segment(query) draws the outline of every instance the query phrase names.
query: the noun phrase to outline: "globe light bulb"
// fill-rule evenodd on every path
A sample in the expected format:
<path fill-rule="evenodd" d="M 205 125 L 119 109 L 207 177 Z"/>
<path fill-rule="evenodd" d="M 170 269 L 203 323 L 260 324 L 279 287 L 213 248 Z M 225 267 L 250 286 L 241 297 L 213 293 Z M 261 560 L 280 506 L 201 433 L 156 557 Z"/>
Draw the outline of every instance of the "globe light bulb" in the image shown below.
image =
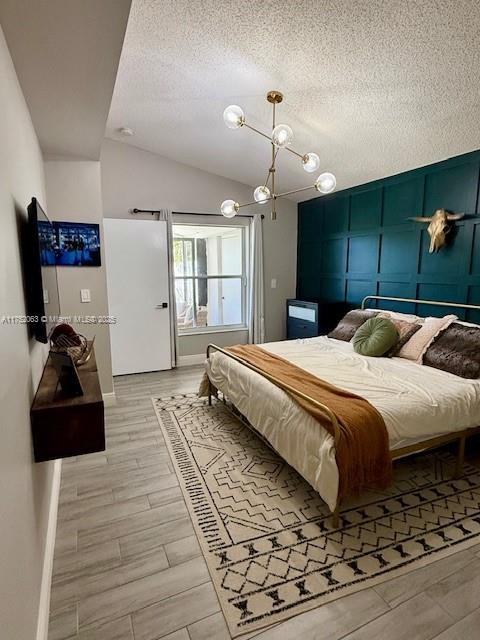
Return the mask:
<path fill-rule="evenodd" d="M 303 156 L 302 160 L 303 168 L 306 172 L 311 173 L 317 171 L 320 165 L 320 159 L 317 154 L 313 152 L 309 152 Z"/>
<path fill-rule="evenodd" d="M 332 173 L 326 172 L 321 174 L 317 179 L 314 186 L 320 192 L 324 194 L 330 193 L 335 189 L 336 185 L 336 178 Z"/>
<path fill-rule="evenodd" d="M 272 141 L 275 146 L 281 148 L 288 146 L 292 143 L 294 135 L 292 130 L 289 125 L 283 124 L 279 124 L 273 129 L 272 136 Z"/>
<path fill-rule="evenodd" d="M 231 199 L 229 199 L 222 202 L 221 207 L 221 212 L 224 217 L 229 218 L 233 218 L 239 210 L 239 204 Z"/>
<path fill-rule="evenodd" d="M 254 199 L 257 203 L 261 204 L 265 204 L 270 198 L 271 194 L 269 188 L 265 186 L 258 186 L 254 191 Z"/>
<path fill-rule="evenodd" d="M 244 113 L 240 106 L 234 105 L 230 105 L 224 110 L 223 114 L 223 118 L 225 123 L 228 128 L 232 129 L 236 129 L 240 127 L 244 124 L 245 120 Z"/>

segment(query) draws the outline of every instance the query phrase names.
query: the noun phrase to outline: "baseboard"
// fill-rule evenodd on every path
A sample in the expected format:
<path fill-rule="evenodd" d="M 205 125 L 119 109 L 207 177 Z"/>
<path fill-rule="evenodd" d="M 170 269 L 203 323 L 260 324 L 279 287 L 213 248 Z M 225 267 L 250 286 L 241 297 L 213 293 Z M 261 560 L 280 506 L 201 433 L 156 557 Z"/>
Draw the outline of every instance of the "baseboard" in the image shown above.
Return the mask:
<path fill-rule="evenodd" d="M 42 576 L 37 626 L 36 640 L 48 640 L 48 632 L 50 605 L 50 596 L 56 534 L 58 506 L 60 490 L 62 461 L 61 459 L 56 459 L 54 465 L 47 529 Z"/>
<path fill-rule="evenodd" d="M 196 365 L 205 363 L 204 362 L 207 356 L 203 353 L 199 354 L 181 356 L 178 356 L 177 361 L 177 366 L 179 367 Z"/>
<path fill-rule="evenodd" d="M 103 393 L 102 395 L 105 407 L 106 406 L 111 406 L 116 404 L 116 397 L 115 392 L 111 392 L 109 393 Z"/>

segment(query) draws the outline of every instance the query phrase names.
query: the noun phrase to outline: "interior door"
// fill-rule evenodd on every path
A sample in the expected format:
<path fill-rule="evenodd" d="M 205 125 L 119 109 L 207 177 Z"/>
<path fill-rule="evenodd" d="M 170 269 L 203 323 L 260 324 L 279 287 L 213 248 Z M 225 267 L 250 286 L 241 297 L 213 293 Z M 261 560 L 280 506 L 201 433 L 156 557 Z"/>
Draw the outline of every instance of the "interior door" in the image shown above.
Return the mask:
<path fill-rule="evenodd" d="M 113 375 L 117 375 L 171 369 L 171 356 L 168 258 L 167 247 L 167 223 L 163 221 L 104 219 L 104 227 L 109 314 L 117 319 L 110 327 Z"/>

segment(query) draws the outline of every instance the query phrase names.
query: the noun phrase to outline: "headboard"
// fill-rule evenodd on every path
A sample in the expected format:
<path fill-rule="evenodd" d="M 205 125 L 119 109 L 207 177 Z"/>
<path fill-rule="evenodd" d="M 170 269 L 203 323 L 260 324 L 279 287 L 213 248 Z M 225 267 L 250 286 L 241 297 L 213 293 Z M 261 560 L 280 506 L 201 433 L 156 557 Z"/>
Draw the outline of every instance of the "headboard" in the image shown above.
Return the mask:
<path fill-rule="evenodd" d="M 419 305 L 424 305 L 436 307 L 445 307 L 459 309 L 480 311 L 480 305 L 475 305 L 463 303 L 455 302 L 434 301 L 430 300 L 407 298 L 393 297 L 373 295 L 370 295 L 363 298 L 360 308 L 365 309 L 368 305 L 368 301 L 385 301 L 399 303 L 414 304 L 415 308 Z"/>

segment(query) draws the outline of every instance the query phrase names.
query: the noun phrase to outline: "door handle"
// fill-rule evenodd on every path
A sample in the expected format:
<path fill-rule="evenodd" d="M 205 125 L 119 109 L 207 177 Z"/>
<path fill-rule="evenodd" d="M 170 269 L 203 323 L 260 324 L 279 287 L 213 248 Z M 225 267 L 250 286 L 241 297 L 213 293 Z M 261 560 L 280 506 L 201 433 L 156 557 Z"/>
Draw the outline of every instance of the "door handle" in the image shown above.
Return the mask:
<path fill-rule="evenodd" d="M 156 305 L 155 308 L 158 309 L 163 309 L 168 308 L 168 304 L 167 302 L 163 302 L 161 303 Z"/>

